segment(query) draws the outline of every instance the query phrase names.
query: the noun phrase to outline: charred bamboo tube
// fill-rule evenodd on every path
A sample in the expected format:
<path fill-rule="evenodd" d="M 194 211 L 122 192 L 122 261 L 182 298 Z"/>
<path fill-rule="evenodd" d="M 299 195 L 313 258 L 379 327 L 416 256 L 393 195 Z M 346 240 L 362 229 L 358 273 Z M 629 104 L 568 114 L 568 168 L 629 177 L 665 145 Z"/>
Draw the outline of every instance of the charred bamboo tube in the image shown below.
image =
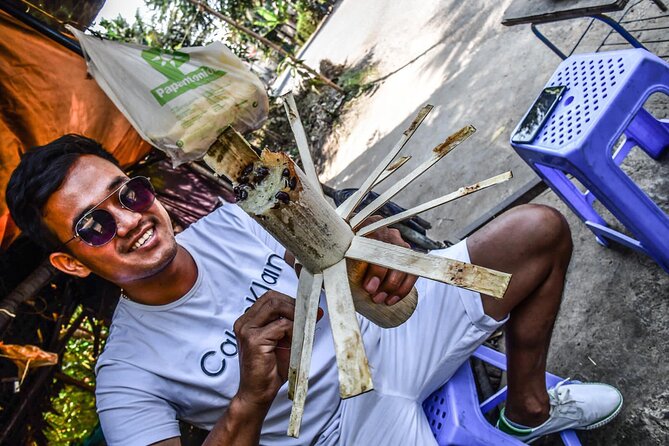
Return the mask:
<path fill-rule="evenodd" d="M 263 151 L 259 158 L 241 135 L 229 126 L 221 135 L 208 152 L 204 160 L 217 174 L 226 176 L 232 180 L 240 207 L 256 220 L 294 254 L 301 264 L 313 273 L 319 273 L 343 259 L 353 237 L 353 232 L 322 196 L 321 192 L 314 189 L 306 178 L 304 174 L 285 153 Z"/>
<path fill-rule="evenodd" d="M 265 152 L 259 157 L 242 137 L 233 128 L 228 128 L 221 135 L 205 156 L 204 161 L 219 175 L 224 175 L 233 181 L 240 206 L 273 235 L 310 271 L 315 274 L 343 259 L 353 237 L 353 233 L 347 224 L 324 199 L 320 191 L 316 190 L 306 181 L 302 172 L 286 154 Z M 383 305 L 372 305 L 371 298 L 361 286 L 362 274 L 352 274 L 357 279 L 351 285 L 355 309 L 380 327 L 394 327 L 404 322 L 414 311 L 417 301 L 415 291 L 397 304 L 390 307 Z M 258 173 L 262 174 L 259 183 L 254 182 Z"/>

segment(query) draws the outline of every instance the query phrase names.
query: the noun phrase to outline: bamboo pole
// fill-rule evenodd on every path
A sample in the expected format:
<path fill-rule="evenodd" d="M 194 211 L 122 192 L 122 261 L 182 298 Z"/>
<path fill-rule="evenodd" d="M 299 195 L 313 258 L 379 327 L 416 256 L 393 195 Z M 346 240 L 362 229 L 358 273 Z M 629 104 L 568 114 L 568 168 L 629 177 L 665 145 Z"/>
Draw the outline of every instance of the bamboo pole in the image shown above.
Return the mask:
<path fill-rule="evenodd" d="M 279 46 L 250 29 L 236 22 L 230 18 L 213 9 L 207 4 L 197 0 L 187 0 L 191 3 L 197 6 L 208 13 L 218 18 L 233 27 L 245 33 L 288 58 L 295 64 L 303 68 L 311 74 L 318 78 L 331 88 L 343 93 L 343 89 L 331 80 L 310 67 L 300 60 Z"/>
<path fill-rule="evenodd" d="M 237 203 L 275 237 L 312 273 L 318 273 L 343 259 L 354 234 L 347 224 L 326 201 L 320 190 L 315 190 L 302 172 L 286 154 L 263 151 L 262 157 L 258 157 L 241 135 L 230 127 L 223 132 L 209 150 L 204 160 L 217 174 L 227 176 L 239 188 L 240 184 L 237 180 L 248 166 L 261 164 L 270 168 L 270 172 L 261 184 L 248 191 L 248 198 Z M 363 275 L 353 275 L 358 281 L 351 284 L 355 308 L 369 320 L 382 327 L 394 327 L 404 322 L 413 312 L 417 303 L 417 297 L 407 297 L 392 307 L 371 304 L 371 297 L 362 287 Z M 278 207 L 273 209 L 277 191 L 284 192 L 287 203 L 278 202 Z M 291 182 L 294 177 L 293 189 L 284 185 L 286 178 Z M 282 176 L 284 169 L 288 169 L 288 177 Z M 259 192 L 265 195 L 254 198 Z M 259 190 L 266 187 L 266 191 Z"/>
<path fill-rule="evenodd" d="M 244 138 L 229 126 L 220 136 L 208 152 L 205 161 L 215 171 L 231 178 L 241 194 L 238 204 L 262 226 L 278 239 L 311 273 L 318 273 L 341 260 L 354 234 L 347 224 L 341 219 L 323 197 L 321 191 L 313 189 L 305 175 L 285 153 L 264 151 L 259 159 Z M 251 177 L 257 173 L 261 166 L 267 170 L 267 175 L 259 182 L 255 183 Z M 253 173 L 245 176 L 243 172 L 253 164 Z"/>
<path fill-rule="evenodd" d="M 343 397 L 351 397 L 371 388 L 371 378 L 346 274 L 344 255 L 353 237 L 353 233 L 347 224 L 326 201 L 321 192 L 314 189 L 304 174 L 285 153 L 263 151 L 259 158 L 241 135 L 229 127 L 220 136 L 208 152 L 205 160 L 216 173 L 226 175 L 233 180 L 240 207 L 257 221 L 293 254 L 308 271 L 314 274 L 322 272 L 327 290 L 328 305 L 340 373 L 340 392 Z M 309 373 L 295 359 L 292 364 L 298 368 L 297 373 Z M 310 335 L 309 329 L 305 322 L 304 327 L 305 338 Z M 298 397 L 298 388 L 296 379 L 294 398 Z"/>
<path fill-rule="evenodd" d="M 347 271 L 356 311 L 364 315 L 375 324 L 385 328 L 395 327 L 406 321 L 413 313 L 417 304 L 418 297 L 415 288 L 400 302 L 391 308 L 385 305 L 378 305 L 373 302 L 372 297 L 366 292 L 362 286 L 366 264 L 361 262 L 349 262 Z M 284 104 L 291 128 L 293 132 L 307 177 L 316 188 L 322 191 L 311 155 L 306 134 L 299 115 L 292 93 L 284 95 Z M 402 157 L 390 165 L 374 184 L 377 184 L 404 164 L 411 157 Z M 301 330 L 301 325 L 296 328 Z"/>

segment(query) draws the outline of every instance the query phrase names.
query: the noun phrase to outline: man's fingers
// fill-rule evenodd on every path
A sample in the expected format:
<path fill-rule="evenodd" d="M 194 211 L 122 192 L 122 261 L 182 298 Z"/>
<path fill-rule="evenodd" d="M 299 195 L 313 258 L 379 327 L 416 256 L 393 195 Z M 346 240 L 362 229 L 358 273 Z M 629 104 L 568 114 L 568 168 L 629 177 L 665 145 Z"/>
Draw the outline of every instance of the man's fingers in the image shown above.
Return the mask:
<path fill-rule="evenodd" d="M 234 333 L 244 336 L 246 330 L 264 326 L 278 319 L 285 319 L 289 320 L 291 324 L 294 318 L 295 306 L 295 301 L 287 295 L 271 291 L 266 293 L 254 303 L 248 311 L 237 319 L 234 325 Z"/>
<path fill-rule="evenodd" d="M 406 276 L 405 272 L 394 270 L 388 270 L 384 279 L 379 288 L 379 293 L 372 299 L 377 303 L 383 303 L 394 296 L 399 296 L 403 297 L 400 293 L 400 289 Z M 383 298 L 379 297 L 380 294 Z M 383 296 L 384 292 L 386 296 Z"/>
<path fill-rule="evenodd" d="M 290 339 L 292 339 L 293 323 L 291 320 L 285 319 L 277 319 L 261 327 L 255 328 L 251 331 L 252 336 L 257 345 L 270 345 L 275 346 L 284 339 L 289 340 L 288 345 L 290 345 Z"/>
<path fill-rule="evenodd" d="M 369 264 L 366 270 L 363 282 L 363 286 L 365 290 L 372 296 L 376 295 L 379 291 L 380 286 L 384 279 L 388 270 L 385 268 L 373 264 Z"/>
<path fill-rule="evenodd" d="M 386 299 L 385 303 L 390 306 L 395 304 L 408 295 L 414 286 L 418 278 L 417 276 L 406 274 L 401 286 L 397 289 L 395 294 Z"/>

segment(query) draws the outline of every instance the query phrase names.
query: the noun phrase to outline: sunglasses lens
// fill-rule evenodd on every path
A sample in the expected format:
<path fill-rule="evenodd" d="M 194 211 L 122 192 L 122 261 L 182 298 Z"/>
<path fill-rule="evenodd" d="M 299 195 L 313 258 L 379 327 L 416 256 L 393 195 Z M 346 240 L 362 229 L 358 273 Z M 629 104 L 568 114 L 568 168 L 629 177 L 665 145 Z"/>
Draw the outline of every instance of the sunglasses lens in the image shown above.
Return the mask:
<path fill-rule="evenodd" d="M 76 232 L 83 241 L 88 244 L 94 246 L 100 246 L 105 244 L 112 240 L 116 233 L 116 224 L 112 215 L 107 210 L 96 209 L 81 219 L 78 223 L 76 228 Z"/>
<path fill-rule="evenodd" d="M 155 198 L 154 190 L 148 179 L 144 177 L 137 177 L 130 180 L 121 191 L 120 196 L 121 203 L 127 208 L 135 212 L 139 212 L 147 210 L 152 205 Z"/>

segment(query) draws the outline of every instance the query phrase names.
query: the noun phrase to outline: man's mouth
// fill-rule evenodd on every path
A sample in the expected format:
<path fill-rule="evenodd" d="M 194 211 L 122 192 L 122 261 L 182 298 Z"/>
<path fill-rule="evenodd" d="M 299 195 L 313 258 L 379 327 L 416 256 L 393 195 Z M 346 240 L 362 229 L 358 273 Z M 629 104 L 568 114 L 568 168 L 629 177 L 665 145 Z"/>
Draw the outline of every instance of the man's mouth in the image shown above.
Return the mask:
<path fill-rule="evenodd" d="M 150 240 L 154 233 L 154 228 L 152 227 L 146 230 L 141 236 L 132 246 L 128 252 L 132 252 L 140 248 L 146 243 Z"/>

